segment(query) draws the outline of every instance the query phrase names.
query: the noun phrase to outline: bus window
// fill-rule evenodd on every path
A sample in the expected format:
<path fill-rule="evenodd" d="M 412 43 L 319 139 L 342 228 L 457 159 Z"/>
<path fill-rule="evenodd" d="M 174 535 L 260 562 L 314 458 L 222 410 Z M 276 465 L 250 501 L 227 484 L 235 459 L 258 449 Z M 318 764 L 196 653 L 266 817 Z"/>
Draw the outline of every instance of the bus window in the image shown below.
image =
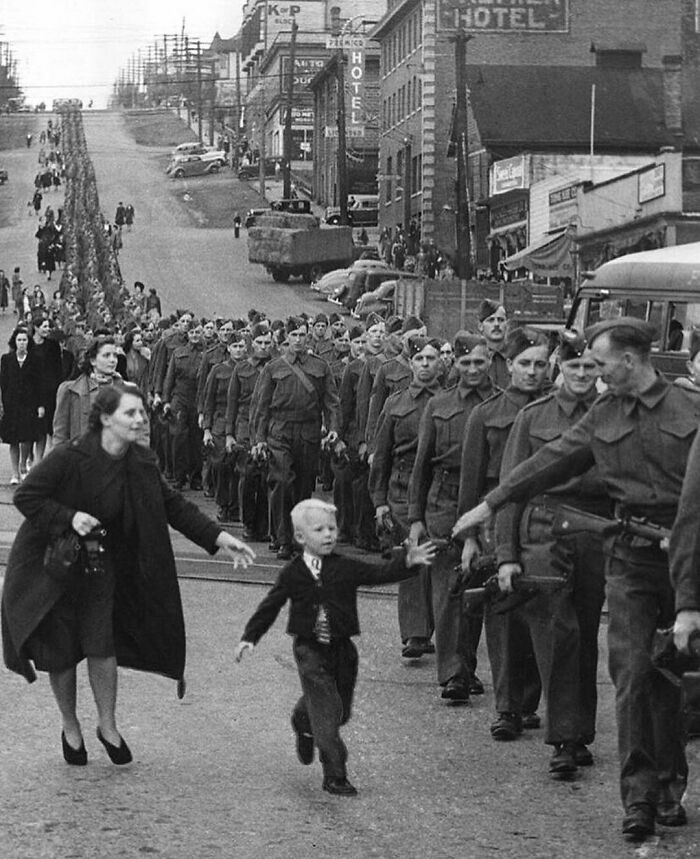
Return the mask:
<path fill-rule="evenodd" d="M 700 303 L 671 303 L 669 308 L 668 351 L 689 351 L 692 331 L 700 326 Z"/>

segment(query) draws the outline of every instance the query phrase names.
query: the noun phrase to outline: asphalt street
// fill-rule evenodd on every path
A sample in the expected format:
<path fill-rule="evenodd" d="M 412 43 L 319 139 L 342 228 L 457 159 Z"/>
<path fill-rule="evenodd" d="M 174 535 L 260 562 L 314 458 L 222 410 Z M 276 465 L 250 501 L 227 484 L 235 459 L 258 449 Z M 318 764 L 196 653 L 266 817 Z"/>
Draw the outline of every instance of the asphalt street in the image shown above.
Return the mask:
<path fill-rule="evenodd" d="M 154 855 L 172 859 L 368 859 L 480 859 L 493 856 L 508 859 L 613 859 L 632 856 L 677 858 L 700 856 L 700 746 L 690 744 L 691 781 L 686 801 L 691 825 L 678 830 L 662 829 L 641 847 L 626 845 L 621 838 L 612 690 L 605 669 L 605 624 L 601 632 L 599 735 L 592 748 L 597 762 L 570 781 L 554 782 L 547 774 L 549 751 L 542 743 L 542 730 L 529 732 L 514 743 L 493 743 L 488 733 L 494 704 L 486 655 L 481 652 L 479 672 L 487 684 L 486 694 L 467 707 L 450 707 L 439 699 L 433 656 L 409 663 L 401 659 L 393 589 L 360 596 L 360 674 L 353 718 L 343 732 L 350 751 L 349 775 L 360 791 L 356 799 L 340 799 L 322 792 L 319 764 L 304 768 L 297 761 L 288 717 L 299 690 L 284 613 L 250 658 L 235 666 L 231 657 L 241 631 L 278 567 L 261 545 L 258 564 L 245 575 L 233 575 L 230 565 L 207 556 L 182 537 L 175 540 L 188 635 L 187 696 L 179 702 L 172 681 L 133 672 L 120 673 L 119 726 L 135 754 L 132 766 L 112 767 L 95 738 L 95 714 L 84 670 L 80 672 L 80 707 L 90 764 L 85 768 L 67 767 L 60 753 L 60 724 L 45 676 L 32 686 L 6 670 L 0 671 L 0 857 L 10 859 L 89 859 Z M 246 263 L 244 242 L 235 245 L 230 231 L 202 230 L 191 224 L 170 195 L 153 152 L 131 144 L 116 113 L 86 116 L 86 127 L 103 207 L 109 213 L 120 199 L 135 204 L 137 229 L 126 236 L 121 261 L 127 282 L 140 278 L 160 291 L 166 309 L 185 303 L 203 312 L 242 312 L 254 305 L 276 316 L 301 306 L 306 287 L 277 285 Z M 34 271 L 34 222 L 25 214 L 37 150 L 2 153 L 13 174 L 0 195 L 0 268 L 22 265 L 26 283 L 40 282 Z M 0 568 L 21 518 L 11 503 L 7 448 L 0 448 Z M 14 323 L 0 316 L 0 338 L 5 343 Z M 195 499 L 210 513 L 214 507 L 198 493 Z"/>

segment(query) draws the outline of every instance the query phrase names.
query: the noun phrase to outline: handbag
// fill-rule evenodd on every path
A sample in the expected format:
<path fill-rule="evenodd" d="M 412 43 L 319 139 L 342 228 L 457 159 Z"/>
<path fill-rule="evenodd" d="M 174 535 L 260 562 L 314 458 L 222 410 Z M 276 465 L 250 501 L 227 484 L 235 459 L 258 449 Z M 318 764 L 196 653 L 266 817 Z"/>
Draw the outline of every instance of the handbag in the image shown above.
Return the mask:
<path fill-rule="evenodd" d="M 70 528 L 59 535 L 48 543 L 44 556 L 44 570 L 48 576 L 60 583 L 65 583 L 70 579 L 80 554 L 81 548 L 81 542 L 77 533 Z"/>

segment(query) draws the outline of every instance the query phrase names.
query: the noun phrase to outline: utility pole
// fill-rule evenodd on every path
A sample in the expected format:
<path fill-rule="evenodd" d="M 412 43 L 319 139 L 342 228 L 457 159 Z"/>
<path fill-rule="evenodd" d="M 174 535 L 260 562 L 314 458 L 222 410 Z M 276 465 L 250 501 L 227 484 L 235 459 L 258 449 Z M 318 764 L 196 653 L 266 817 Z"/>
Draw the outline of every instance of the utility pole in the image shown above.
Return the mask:
<path fill-rule="evenodd" d="M 283 194 L 283 199 L 289 199 L 291 195 L 291 171 L 292 149 L 292 122 L 296 44 L 298 25 L 293 20 L 291 36 L 287 90 L 287 100 L 283 144 L 284 155 Z"/>
<path fill-rule="evenodd" d="M 202 91 L 202 79 L 201 56 L 201 45 L 200 40 L 197 40 L 197 103 L 198 125 L 198 138 L 200 143 L 203 142 L 202 119 L 203 104 Z"/>
<path fill-rule="evenodd" d="M 337 76 L 337 115 L 338 135 L 337 158 L 337 183 L 340 209 L 339 224 L 348 226 L 348 209 L 347 205 L 348 193 L 346 138 L 345 91 L 345 76 L 344 72 L 345 60 L 343 49 L 340 48 L 337 54 L 336 72 Z"/>
<path fill-rule="evenodd" d="M 468 119 L 466 65 L 466 44 L 473 37 L 459 30 L 453 38 L 455 44 L 456 98 L 455 128 L 457 135 L 457 199 L 456 216 L 457 274 L 460 280 L 467 281 L 471 276 L 470 217 L 469 210 L 467 125 Z"/>
<path fill-rule="evenodd" d="M 164 81 L 165 105 L 168 106 L 169 97 L 168 74 L 168 36 L 164 33 L 163 38 L 164 48 L 163 59 Z"/>
<path fill-rule="evenodd" d="M 259 191 L 261 198 L 265 199 L 266 189 L 265 165 L 266 157 L 265 124 L 265 78 L 262 77 L 260 83 L 259 128 L 259 134 L 260 138 L 259 147 Z"/>

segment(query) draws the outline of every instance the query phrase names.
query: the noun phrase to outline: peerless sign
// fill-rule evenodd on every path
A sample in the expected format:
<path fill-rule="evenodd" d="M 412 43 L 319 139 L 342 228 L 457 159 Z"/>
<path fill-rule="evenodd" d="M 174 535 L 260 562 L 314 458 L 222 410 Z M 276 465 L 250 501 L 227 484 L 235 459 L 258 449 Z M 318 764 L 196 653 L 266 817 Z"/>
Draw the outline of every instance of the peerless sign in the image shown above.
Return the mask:
<path fill-rule="evenodd" d="M 569 29 L 569 0 L 436 0 L 438 29 L 442 31 L 462 30 L 467 32 L 500 33 L 527 32 L 532 33 L 566 33 Z"/>

